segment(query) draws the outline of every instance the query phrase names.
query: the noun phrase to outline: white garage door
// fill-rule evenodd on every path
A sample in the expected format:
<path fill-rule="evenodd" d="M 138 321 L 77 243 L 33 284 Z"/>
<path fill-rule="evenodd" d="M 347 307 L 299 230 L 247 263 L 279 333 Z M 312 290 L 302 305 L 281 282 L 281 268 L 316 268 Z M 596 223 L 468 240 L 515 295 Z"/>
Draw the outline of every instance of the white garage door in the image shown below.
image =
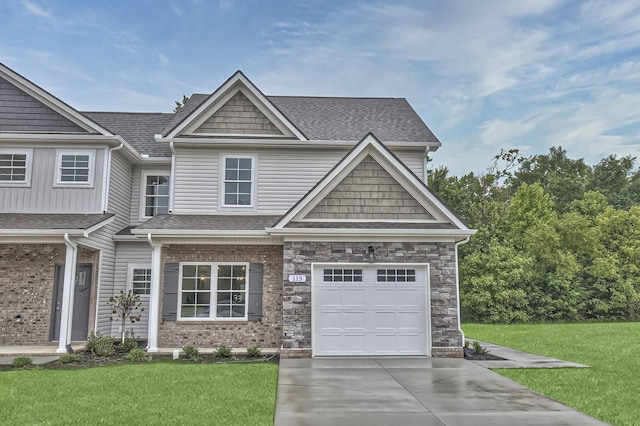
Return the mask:
<path fill-rule="evenodd" d="M 427 332 L 429 328 L 427 322 L 427 265 L 391 265 L 317 264 L 313 266 L 312 281 L 312 316 L 313 330 L 312 343 L 314 356 L 359 356 L 382 355 L 427 355 Z"/>

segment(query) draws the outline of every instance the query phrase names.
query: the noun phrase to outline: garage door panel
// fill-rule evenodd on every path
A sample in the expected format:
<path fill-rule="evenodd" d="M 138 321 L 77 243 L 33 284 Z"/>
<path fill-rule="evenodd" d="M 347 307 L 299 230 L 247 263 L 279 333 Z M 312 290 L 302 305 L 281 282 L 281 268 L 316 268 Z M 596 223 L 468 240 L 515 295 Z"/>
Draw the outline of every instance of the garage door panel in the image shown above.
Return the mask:
<path fill-rule="evenodd" d="M 416 295 L 420 293 L 420 289 L 413 286 L 410 288 L 404 288 L 400 289 L 395 292 L 395 296 L 396 306 L 405 307 L 411 307 L 409 306 L 418 307 L 424 307 L 425 300 L 421 299 L 417 299 Z M 421 292 L 423 294 L 425 293 Z"/>
<path fill-rule="evenodd" d="M 348 288 L 344 288 L 342 291 L 342 305 L 346 307 L 351 306 L 366 306 L 366 293 L 364 288 L 352 289 Z"/>
<path fill-rule="evenodd" d="M 337 264 L 331 267 L 332 273 L 331 280 L 324 281 L 323 269 L 314 269 L 312 281 L 313 300 L 314 355 L 326 356 L 353 355 L 427 355 L 427 337 L 426 276 L 423 269 L 415 266 L 415 282 L 393 281 L 389 278 L 383 282 L 378 281 L 377 266 L 359 266 L 362 270 L 362 278 L 357 282 L 337 282 L 341 275 L 334 271 L 346 271 L 354 267 Z M 398 278 L 406 266 L 394 271 L 394 265 L 385 265 L 386 276 Z"/>
<path fill-rule="evenodd" d="M 347 353 L 356 354 L 361 354 L 366 353 L 366 334 L 356 334 L 350 333 L 342 336 L 342 350 Z"/>
<path fill-rule="evenodd" d="M 405 330 L 409 329 L 414 330 L 424 331 L 424 320 L 425 318 L 424 311 L 416 311 L 410 312 L 405 311 L 396 313 L 396 324 L 398 329 Z"/>
<path fill-rule="evenodd" d="M 385 329 L 390 330 L 394 330 L 397 328 L 396 319 L 396 312 L 373 312 L 375 330 L 381 330 Z"/>
<path fill-rule="evenodd" d="M 351 330 L 358 329 L 365 330 L 366 328 L 365 312 L 359 311 L 361 312 L 344 312 L 342 316 L 342 328 L 346 330 Z"/>
<path fill-rule="evenodd" d="M 369 306 L 384 307 L 395 306 L 395 295 L 396 291 L 392 288 L 375 288 L 370 291 Z"/>
<path fill-rule="evenodd" d="M 330 312 L 324 311 L 319 313 L 318 324 L 321 324 L 321 330 L 340 330 L 342 327 L 342 312 Z"/>
<path fill-rule="evenodd" d="M 342 306 L 342 290 L 338 288 L 333 289 L 331 288 L 325 288 L 320 292 L 319 292 L 314 295 L 317 299 L 314 303 L 317 303 L 317 306 L 328 307 L 338 307 Z"/>

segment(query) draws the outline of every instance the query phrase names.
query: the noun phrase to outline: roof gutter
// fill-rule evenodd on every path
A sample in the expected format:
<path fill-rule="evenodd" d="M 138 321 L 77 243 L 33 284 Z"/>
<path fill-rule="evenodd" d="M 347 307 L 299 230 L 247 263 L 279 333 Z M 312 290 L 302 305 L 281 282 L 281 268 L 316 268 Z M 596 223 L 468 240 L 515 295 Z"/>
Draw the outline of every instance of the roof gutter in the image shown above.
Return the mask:
<path fill-rule="evenodd" d="M 464 333 L 461 328 L 461 314 L 460 291 L 459 281 L 458 252 L 458 246 L 469 242 L 470 238 L 469 236 L 463 240 L 459 241 L 455 243 L 455 261 L 456 281 L 457 307 L 457 313 L 458 311 L 457 320 L 457 327 L 460 334 L 462 338 L 462 347 L 465 343 L 465 337 Z"/>
<path fill-rule="evenodd" d="M 169 140 L 169 144 L 171 152 L 171 161 L 169 189 L 170 190 L 169 197 L 169 205 L 168 212 L 172 214 L 174 207 L 174 198 L 175 178 L 176 156 L 173 140 Z"/>
<path fill-rule="evenodd" d="M 124 140 L 121 140 L 119 146 L 109 148 L 107 152 L 107 160 L 106 167 L 103 168 L 104 172 L 103 181 L 103 190 L 102 207 L 101 209 L 103 213 L 106 213 L 108 209 L 108 201 L 111 183 L 111 178 L 110 180 L 111 172 L 112 154 L 114 151 L 122 149 L 124 146 Z"/>

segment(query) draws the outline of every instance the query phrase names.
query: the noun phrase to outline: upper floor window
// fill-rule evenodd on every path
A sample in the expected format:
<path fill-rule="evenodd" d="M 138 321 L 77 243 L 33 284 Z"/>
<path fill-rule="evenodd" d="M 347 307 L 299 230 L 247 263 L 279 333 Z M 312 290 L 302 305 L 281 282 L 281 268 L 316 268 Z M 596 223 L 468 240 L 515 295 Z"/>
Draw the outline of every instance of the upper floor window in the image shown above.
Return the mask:
<path fill-rule="evenodd" d="M 144 174 L 143 177 L 143 217 L 151 217 L 160 214 L 167 214 L 169 210 L 169 175 L 153 174 Z"/>
<path fill-rule="evenodd" d="M 0 152 L 0 186 L 29 186 L 30 182 L 31 166 L 31 150 L 3 149 Z"/>
<path fill-rule="evenodd" d="M 57 186 L 73 186 L 78 185 L 89 186 L 93 185 L 94 168 L 95 158 L 95 152 L 86 150 L 82 151 L 68 150 L 63 151 L 58 151 L 57 166 L 57 175 L 56 182 Z"/>
<path fill-rule="evenodd" d="M 249 207 L 253 205 L 253 177 L 254 173 L 253 168 L 254 159 L 251 157 L 242 157 L 228 156 L 223 158 L 224 170 L 224 183 L 223 206 L 238 206 Z"/>

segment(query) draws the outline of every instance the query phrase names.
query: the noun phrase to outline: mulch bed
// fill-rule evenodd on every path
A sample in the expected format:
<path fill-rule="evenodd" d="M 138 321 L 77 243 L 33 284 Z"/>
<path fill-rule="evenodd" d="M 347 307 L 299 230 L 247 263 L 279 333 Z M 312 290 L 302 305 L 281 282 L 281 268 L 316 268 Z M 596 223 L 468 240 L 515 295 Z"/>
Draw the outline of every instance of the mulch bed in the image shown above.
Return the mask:
<path fill-rule="evenodd" d="M 86 368 L 124 364 L 131 363 L 143 363 L 146 361 L 130 361 L 126 358 L 127 352 L 116 345 L 116 349 L 114 354 L 109 356 L 100 356 L 96 355 L 90 351 L 77 352 L 78 360 L 70 363 L 62 363 L 58 360 L 46 364 L 32 365 L 25 368 L 30 369 L 71 369 Z M 279 355 L 265 355 L 257 357 L 238 356 L 226 357 L 215 356 L 214 354 L 200 354 L 198 363 L 204 364 L 217 363 L 248 362 L 279 362 Z M 193 364 L 195 362 L 182 356 L 174 361 L 172 354 L 150 354 L 152 363 L 162 362 Z M 16 369 L 9 365 L 0 365 L 0 371 Z"/>

